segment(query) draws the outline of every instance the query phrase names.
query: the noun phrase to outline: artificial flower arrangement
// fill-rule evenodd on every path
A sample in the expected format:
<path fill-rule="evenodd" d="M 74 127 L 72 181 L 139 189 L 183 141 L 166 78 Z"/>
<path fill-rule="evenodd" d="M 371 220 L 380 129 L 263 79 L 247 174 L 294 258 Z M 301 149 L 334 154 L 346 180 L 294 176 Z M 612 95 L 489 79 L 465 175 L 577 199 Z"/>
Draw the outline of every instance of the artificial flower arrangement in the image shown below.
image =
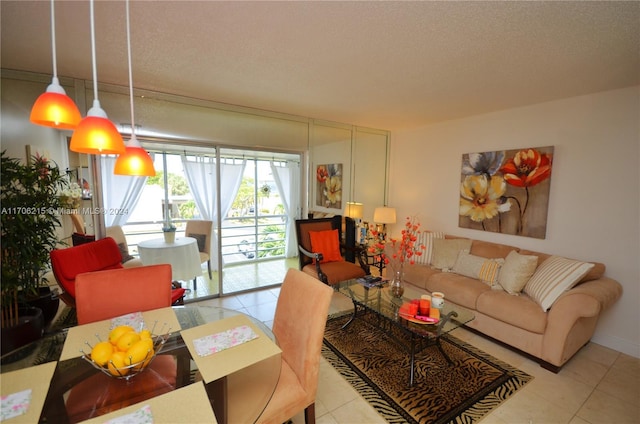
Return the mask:
<path fill-rule="evenodd" d="M 378 235 L 377 231 L 371 229 L 371 233 L 374 237 L 374 242 L 369 248 L 369 252 L 375 255 L 380 255 L 385 264 L 390 264 L 395 272 L 402 272 L 406 263 L 411 265 L 415 264 L 416 257 L 421 256 L 426 248 L 424 244 L 418 243 L 418 236 L 421 232 L 420 227 L 421 225 L 415 217 L 407 217 L 402 231 L 400 239 L 390 238 L 393 251 L 390 258 L 384 253 L 385 247 L 385 243 Z"/>
<path fill-rule="evenodd" d="M 57 196 L 59 197 L 61 205 L 66 208 L 71 209 L 77 209 L 80 205 L 80 201 L 82 197 L 82 190 L 79 184 L 75 182 L 71 182 L 68 186 L 64 187 L 62 190 L 58 191 Z"/>

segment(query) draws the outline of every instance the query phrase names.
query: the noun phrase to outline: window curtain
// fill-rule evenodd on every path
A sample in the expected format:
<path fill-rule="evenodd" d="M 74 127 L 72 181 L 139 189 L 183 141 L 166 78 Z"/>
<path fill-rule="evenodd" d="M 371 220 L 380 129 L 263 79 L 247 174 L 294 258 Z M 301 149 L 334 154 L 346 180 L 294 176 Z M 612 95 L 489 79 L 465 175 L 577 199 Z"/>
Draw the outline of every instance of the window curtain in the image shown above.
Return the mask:
<path fill-rule="evenodd" d="M 275 183 L 283 203 L 287 217 L 285 233 L 285 256 L 288 258 L 297 256 L 298 252 L 295 234 L 295 219 L 300 206 L 300 164 L 295 162 L 286 162 L 286 166 L 277 166 L 273 160 L 270 164 Z"/>
<path fill-rule="evenodd" d="M 139 200 L 147 178 L 143 176 L 132 176 L 118 175 L 114 174 L 115 163 L 118 156 L 106 155 L 100 156 L 101 164 L 101 172 L 103 191 L 103 205 L 106 211 L 117 210 L 133 212 Z M 122 226 L 129 220 L 129 213 L 104 213 L 105 227 L 116 226 Z M 153 161 L 153 153 L 151 157 Z"/>
<path fill-rule="evenodd" d="M 217 163 L 216 158 L 204 156 L 194 156 L 182 155 L 183 168 L 186 175 L 188 184 L 199 212 L 203 219 L 213 221 L 215 229 L 218 222 L 217 209 Z M 239 163 L 221 163 L 220 168 L 221 187 L 220 196 L 221 202 L 220 206 L 222 217 L 226 216 L 230 209 L 241 182 L 244 169 L 246 165 L 246 159 Z M 221 268 L 218 263 L 218 232 L 214 230 L 212 235 L 210 248 L 213 270 L 217 271 Z"/>

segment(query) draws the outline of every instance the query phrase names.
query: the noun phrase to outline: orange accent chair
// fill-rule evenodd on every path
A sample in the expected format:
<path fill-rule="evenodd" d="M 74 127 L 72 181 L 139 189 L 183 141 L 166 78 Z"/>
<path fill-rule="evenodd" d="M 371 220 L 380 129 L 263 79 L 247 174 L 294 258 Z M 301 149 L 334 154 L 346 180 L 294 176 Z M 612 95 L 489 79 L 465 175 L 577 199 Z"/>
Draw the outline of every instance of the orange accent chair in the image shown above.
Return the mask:
<path fill-rule="evenodd" d="M 135 312 L 139 312 L 171 306 L 171 266 L 167 264 L 115 269 L 77 274 L 75 281 L 76 307 L 79 325 L 108 319 Z M 130 383 L 112 378 L 101 373 L 94 375 L 71 388 L 66 404 L 67 415 L 74 421 L 86 419 L 174 390 L 176 386 L 178 365 L 174 356 L 159 354 L 143 372 L 133 378 L 136 380 Z"/>
<path fill-rule="evenodd" d="M 315 401 L 317 390 L 320 359 L 322 343 L 329 307 L 333 294 L 333 290 L 307 274 L 296 269 L 289 269 L 280 290 L 273 325 L 273 332 L 282 351 L 282 362 L 280 376 L 273 395 L 257 422 L 265 424 L 286 422 L 300 411 L 305 410 L 305 423 L 310 424 L 315 422 Z"/>
<path fill-rule="evenodd" d="M 329 285 L 333 286 L 340 282 L 365 276 L 370 274 L 366 259 L 366 250 L 356 247 L 348 247 L 341 243 L 342 238 L 341 233 L 342 219 L 341 215 L 330 218 L 308 219 L 296 220 L 296 231 L 299 253 L 299 264 L 300 270 Z M 358 264 L 344 260 L 344 254 L 349 250 L 358 260 Z"/>
<path fill-rule="evenodd" d="M 52 270 L 56 279 L 62 290 L 60 297 L 68 306 L 75 307 L 76 301 L 75 280 L 78 274 L 89 272 L 123 268 L 120 250 L 114 239 L 109 236 L 102 239 L 69 248 L 52 250 L 50 254 Z M 177 303 L 182 304 L 186 290 L 182 288 L 173 289 L 171 298 L 172 304 Z"/>

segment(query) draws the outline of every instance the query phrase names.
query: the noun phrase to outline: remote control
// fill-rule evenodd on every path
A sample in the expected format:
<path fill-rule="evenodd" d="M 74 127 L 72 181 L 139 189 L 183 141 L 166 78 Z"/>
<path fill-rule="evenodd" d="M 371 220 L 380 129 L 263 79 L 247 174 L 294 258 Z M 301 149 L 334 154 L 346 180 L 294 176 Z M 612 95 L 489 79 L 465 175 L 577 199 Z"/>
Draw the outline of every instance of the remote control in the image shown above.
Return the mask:
<path fill-rule="evenodd" d="M 430 323 L 434 323 L 438 321 L 437 319 L 426 316 L 419 315 L 415 315 L 415 317 L 414 318 L 422 321 Z"/>

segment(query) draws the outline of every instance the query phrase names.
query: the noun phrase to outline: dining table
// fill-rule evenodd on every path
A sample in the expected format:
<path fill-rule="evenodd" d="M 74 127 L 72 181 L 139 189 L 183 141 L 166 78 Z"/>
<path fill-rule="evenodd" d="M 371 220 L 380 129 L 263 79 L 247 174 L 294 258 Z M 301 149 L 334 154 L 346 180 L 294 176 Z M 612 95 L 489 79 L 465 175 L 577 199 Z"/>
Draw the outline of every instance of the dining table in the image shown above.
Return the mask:
<path fill-rule="evenodd" d="M 183 422 L 252 423 L 257 421 L 273 394 L 279 378 L 281 365 L 281 351 L 272 330 L 262 322 L 242 312 L 215 306 L 182 305 L 138 313 L 144 317 L 145 324 L 155 329 L 154 333 L 165 333 L 165 343 L 148 368 L 128 380 L 114 378 L 99 370 L 86 359 L 93 340 L 108 338 L 108 330 L 117 321 L 109 320 L 51 331 L 38 340 L 0 357 L 1 370 L 0 383 L 3 397 L 28 387 L 33 389 L 30 415 L 13 418 L 9 422 L 69 423 L 80 422 L 101 422 L 129 413 L 132 409 L 151 406 L 159 415 L 154 417 L 154 423 L 174 423 Z M 177 371 L 175 381 L 166 393 L 160 394 L 152 391 L 127 402 L 127 392 L 140 392 L 140 384 L 146 384 L 141 376 L 151 377 L 153 364 L 163 355 L 169 355 L 175 359 Z M 227 346 L 205 356 L 197 349 L 196 342 L 236 329 L 247 326 L 255 338 L 240 344 Z M 80 414 L 69 415 L 68 394 L 76 387 L 81 387 L 87 379 L 104 379 L 96 386 L 105 386 L 104 390 L 84 390 L 80 395 L 83 403 L 90 406 Z M 118 400 L 110 403 L 110 397 Z M 211 419 L 205 418 L 210 411 Z"/>
<path fill-rule="evenodd" d="M 202 271 L 197 241 L 194 237 L 176 237 L 174 241 L 169 243 L 163 238 L 145 240 L 138 243 L 138 251 L 143 265 L 170 264 L 172 268 L 172 279 L 179 281 L 188 281 L 202 275 Z"/>

